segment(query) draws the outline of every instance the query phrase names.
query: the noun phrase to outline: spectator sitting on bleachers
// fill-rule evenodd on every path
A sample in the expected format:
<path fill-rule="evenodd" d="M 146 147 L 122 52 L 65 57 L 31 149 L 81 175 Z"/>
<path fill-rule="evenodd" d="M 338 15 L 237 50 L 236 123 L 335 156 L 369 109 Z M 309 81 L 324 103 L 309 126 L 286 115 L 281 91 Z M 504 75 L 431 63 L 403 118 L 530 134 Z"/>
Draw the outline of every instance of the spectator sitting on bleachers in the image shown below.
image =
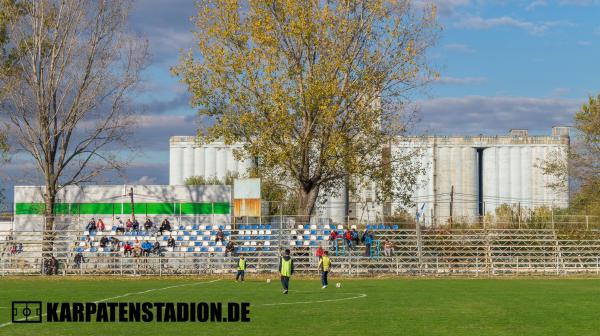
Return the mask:
<path fill-rule="evenodd" d="M 227 254 L 231 254 L 232 257 L 235 251 L 235 244 L 230 240 L 227 244 L 224 252 L 226 257 L 229 255 Z"/>
<path fill-rule="evenodd" d="M 14 254 L 18 253 L 15 251 L 17 251 L 17 247 L 18 246 L 15 245 L 11 246 L 10 251 L 9 249 L 10 254 L 14 255 Z"/>
<path fill-rule="evenodd" d="M 100 240 L 100 247 L 104 248 L 107 247 L 108 239 L 106 236 L 103 236 Z"/>
<path fill-rule="evenodd" d="M 133 222 L 128 218 L 126 222 L 126 225 L 127 231 L 132 231 L 133 226 Z"/>
<path fill-rule="evenodd" d="M 102 231 L 106 230 L 105 229 L 105 224 L 102 219 L 99 219 L 97 222 L 96 226 L 97 230 Z"/>
<path fill-rule="evenodd" d="M 133 251 L 133 249 L 129 241 L 124 245 L 124 255 L 132 255 Z"/>
<path fill-rule="evenodd" d="M 146 231 L 149 231 L 153 226 L 153 225 L 152 221 L 148 218 L 146 218 L 146 220 L 144 224 L 144 227 Z"/>
<path fill-rule="evenodd" d="M 140 230 L 140 226 L 139 222 L 135 217 L 132 222 L 132 227 L 133 231 L 138 231 Z"/>
<path fill-rule="evenodd" d="M 121 221 L 120 217 L 116 217 L 117 221 L 115 222 L 116 230 L 115 230 L 118 235 L 119 232 L 124 234 L 125 230 L 122 220 Z"/>
<path fill-rule="evenodd" d="M 338 232 L 335 230 L 331 231 L 331 232 L 329 236 L 329 238 L 331 241 L 335 241 L 338 237 Z"/>
<path fill-rule="evenodd" d="M 88 224 L 87 223 L 86 229 L 90 234 L 96 231 L 96 223 L 93 217 Z"/>
<path fill-rule="evenodd" d="M 171 236 L 170 236 L 167 242 L 167 246 L 173 248 L 175 247 L 175 239 Z"/>
<path fill-rule="evenodd" d="M 157 254 L 155 255 L 160 255 L 161 249 L 160 243 L 157 241 L 156 241 L 153 246 L 152 249 L 152 253 Z"/>
<path fill-rule="evenodd" d="M 140 256 L 141 254 L 141 244 L 136 237 L 134 244 L 133 245 L 134 256 Z"/>
<path fill-rule="evenodd" d="M 170 222 L 165 218 L 162 222 L 160 227 L 159 230 L 162 235 L 163 231 L 171 231 L 171 229 Z"/>
<path fill-rule="evenodd" d="M 217 242 L 221 241 L 223 244 L 224 240 L 224 233 L 221 228 L 218 228 L 218 230 L 216 234 L 216 237 L 215 242 Z"/>
<path fill-rule="evenodd" d="M 113 251 L 118 251 L 119 249 L 119 243 L 120 243 L 119 239 L 112 237 L 111 236 L 110 240 Z"/>
<path fill-rule="evenodd" d="M 21 243 L 20 242 L 17 246 L 16 250 L 16 254 L 19 254 L 23 252 L 23 244 Z"/>
<path fill-rule="evenodd" d="M 149 256 L 153 248 L 153 244 L 148 241 L 146 241 L 141 245 L 142 251 L 142 255 L 147 256 Z"/>

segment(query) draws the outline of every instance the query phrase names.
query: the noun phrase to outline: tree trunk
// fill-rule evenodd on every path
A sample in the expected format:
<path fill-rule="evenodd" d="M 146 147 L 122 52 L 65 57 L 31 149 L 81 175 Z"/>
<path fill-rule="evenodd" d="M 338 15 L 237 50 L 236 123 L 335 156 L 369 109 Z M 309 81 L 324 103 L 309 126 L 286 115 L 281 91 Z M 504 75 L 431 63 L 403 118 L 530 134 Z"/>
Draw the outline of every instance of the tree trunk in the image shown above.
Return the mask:
<path fill-rule="evenodd" d="M 310 217 L 313 213 L 317 199 L 319 188 L 318 186 L 313 186 L 307 189 L 303 187 L 298 188 L 298 193 L 297 212 L 298 216 L 297 221 L 302 223 L 306 223 L 310 222 Z"/>
<path fill-rule="evenodd" d="M 54 209 L 56 197 L 56 192 L 55 188 L 51 187 L 47 187 L 45 196 L 44 194 L 45 206 L 44 212 L 45 220 L 45 224 L 43 230 L 43 236 L 42 251 L 44 259 L 52 257 L 54 239 L 55 237 L 54 226 L 54 222 L 55 218 Z"/>

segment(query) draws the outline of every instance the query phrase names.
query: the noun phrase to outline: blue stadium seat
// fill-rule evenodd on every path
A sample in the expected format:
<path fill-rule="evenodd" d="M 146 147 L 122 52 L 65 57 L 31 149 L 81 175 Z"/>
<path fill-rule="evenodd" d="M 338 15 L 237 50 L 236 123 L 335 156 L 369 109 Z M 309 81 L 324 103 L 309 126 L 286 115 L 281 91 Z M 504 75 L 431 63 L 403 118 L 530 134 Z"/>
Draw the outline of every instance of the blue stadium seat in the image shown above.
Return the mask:
<path fill-rule="evenodd" d="M 208 244 L 211 246 L 215 246 L 216 244 L 216 242 L 212 241 Z"/>
<path fill-rule="evenodd" d="M 190 232 L 188 231 L 184 231 L 184 235 L 190 235 Z"/>
<path fill-rule="evenodd" d="M 393 230 L 398 230 L 398 228 L 399 228 L 397 224 L 394 224 L 393 226 Z"/>
<path fill-rule="evenodd" d="M 272 224 L 267 224 L 266 227 L 267 230 L 270 230 L 272 226 L 270 225 Z"/>
<path fill-rule="evenodd" d="M 323 240 L 323 236 L 319 235 L 317 238 L 317 240 Z"/>
<path fill-rule="evenodd" d="M 202 242 L 197 242 L 199 241 L 195 242 L 195 244 L 193 245 L 198 246 L 202 246 Z"/>
<path fill-rule="evenodd" d="M 199 235 L 199 236 L 203 234 L 203 232 L 201 231 L 196 231 L 196 234 Z"/>
<path fill-rule="evenodd" d="M 317 230 L 311 230 L 310 233 L 312 235 L 316 235 L 317 234 Z"/>
<path fill-rule="evenodd" d="M 255 224 L 253 225 L 252 226 L 252 230 L 258 230 L 259 226 Z"/>
<path fill-rule="evenodd" d="M 206 252 L 209 250 L 205 247 L 202 247 L 201 250 L 201 252 Z"/>
<path fill-rule="evenodd" d="M 208 236 L 204 236 L 203 239 L 205 241 L 209 241 L 210 239 L 210 237 Z"/>
<path fill-rule="evenodd" d="M 189 240 L 192 241 L 196 241 L 197 240 L 197 236 L 190 236 Z"/>
<path fill-rule="evenodd" d="M 270 251 L 270 248 L 268 246 L 264 246 L 266 247 L 263 247 L 263 251 Z"/>
<path fill-rule="evenodd" d="M 390 230 L 391 229 L 389 225 L 385 225 L 385 230 Z"/>
<path fill-rule="evenodd" d="M 324 229 L 323 234 L 328 235 L 329 235 L 331 231 L 327 230 L 325 230 Z"/>
<path fill-rule="evenodd" d="M 110 247 L 106 247 L 102 250 L 104 250 L 104 252 L 111 252 L 111 248 Z"/>
<path fill-rule="evenodd" d="M 179 230 L 185 230 L 185 226 L 184 225 L 180 225 L 179 228 Z"/>
<path fill-rule="evenodd" d="M 194 247 L 188 247 L 187 250 L 187 252 L 193 252 L 194 251 Z"/>
<path fill-rule="evenodd" d="M 240 224 L 238 229 L 243 230 L 245 230 L 246 229 L 245 225 L 241 224 Z"/>
<path fill-rule="evenodd" d="M 205 229 L 206 230 L 212 230 L 212 226 L 211 225 L 207 225 Z"/>
<path fill-rule="evenodd" d="M 193 225 L 192 229 L 194 230 L 198 230 L 199 229 L 199 225 L 195 224 L 196 225 Z"/>
<path fill-rule="evenodd" d="M 178 236 L 177 239 L 177 241 L 183 241 L 183 237 L 182 236 Z"/>
<path fill-rule="evenodd" d="M 117 227 L 118 226 L 112 226 L 111 232 L 112 231 L 116 231 Z"/>
<path fill-rule="evenodd" d="M 216 247 L 215 250 L 215 252 L 222 252 L 222 248 L 220 247 Z"/>
<path fill-rule="evenodd" d="M 97 248 L 96 247 L 92 247 L 90 250 L 90 252 L 97 252 Z"/>
<path fill-rule="evenodd" d="M 316 246 L 317 244 L 317 242 L 315 241 L 311 241 L 310 244 L 312 246 Z"/>
<path fill-rule="evenodd" d="M 304 227 L 305 230 L 309 230 L 310 229 L 310 225 L 309 224 L 305 224 Z"/>
<path fill-rule="evenodd" d="M 167 236 L 163 236 L 163 241 L 167 241 L 168 239 L 168 237 Z"/>
<path fill-rule="evenodd" d="M 383 230 L 384 229 L 384 225 L 383 224 L 379 224 L 378 227 L 379 230 Z"/>
<path fill-rule="evenodd" d="M 74 250 L 77 252 L 82 252 L 85 250 L 81 247 L 78 247 Z"/>

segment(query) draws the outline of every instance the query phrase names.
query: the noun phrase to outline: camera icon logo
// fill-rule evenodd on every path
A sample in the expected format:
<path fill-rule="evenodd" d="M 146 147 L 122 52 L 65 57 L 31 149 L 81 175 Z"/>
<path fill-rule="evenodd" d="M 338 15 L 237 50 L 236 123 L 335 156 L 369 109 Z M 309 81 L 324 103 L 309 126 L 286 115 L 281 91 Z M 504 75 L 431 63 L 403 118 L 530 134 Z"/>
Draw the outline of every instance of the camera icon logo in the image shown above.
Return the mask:
<path fill-rule="evenodd" d="M 42 323 L 42 301 L 12 301 L 12 323 Z"/>

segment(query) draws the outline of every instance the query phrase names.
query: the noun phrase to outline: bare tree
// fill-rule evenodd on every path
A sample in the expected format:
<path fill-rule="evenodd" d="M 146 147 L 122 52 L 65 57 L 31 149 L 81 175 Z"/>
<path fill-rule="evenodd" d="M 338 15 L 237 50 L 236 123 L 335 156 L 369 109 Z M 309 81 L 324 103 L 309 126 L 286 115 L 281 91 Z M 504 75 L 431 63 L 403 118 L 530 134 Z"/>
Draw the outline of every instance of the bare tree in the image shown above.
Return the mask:
<path fill-rule="evenodd" d="M 9 66 L 0 73 L 0 86 L 4 86 L 3 109 L 8 116 L 11 135 L 15 140 L 18 149 L 27 153 L 33 158 L 45 184 L 45 216 L 53 218 L 57 193 L 64 187 L 91 181 L 108 169 L 119 169 L 122 165 L 115 154 L 116 144 L 127 144 L 126 130 L 131 123 L 128 94 L 139 80 L 139 76 L 147 58 L 147 43 L 127 33 L 128 2 L 104 0 L 28 0 L 20 1 L 21 15 L 7 23 Z M 45 230 L 50 238 L 54 221 L 47 220 Z M 44 245 L 44 253 L 53 247 Z"/>

